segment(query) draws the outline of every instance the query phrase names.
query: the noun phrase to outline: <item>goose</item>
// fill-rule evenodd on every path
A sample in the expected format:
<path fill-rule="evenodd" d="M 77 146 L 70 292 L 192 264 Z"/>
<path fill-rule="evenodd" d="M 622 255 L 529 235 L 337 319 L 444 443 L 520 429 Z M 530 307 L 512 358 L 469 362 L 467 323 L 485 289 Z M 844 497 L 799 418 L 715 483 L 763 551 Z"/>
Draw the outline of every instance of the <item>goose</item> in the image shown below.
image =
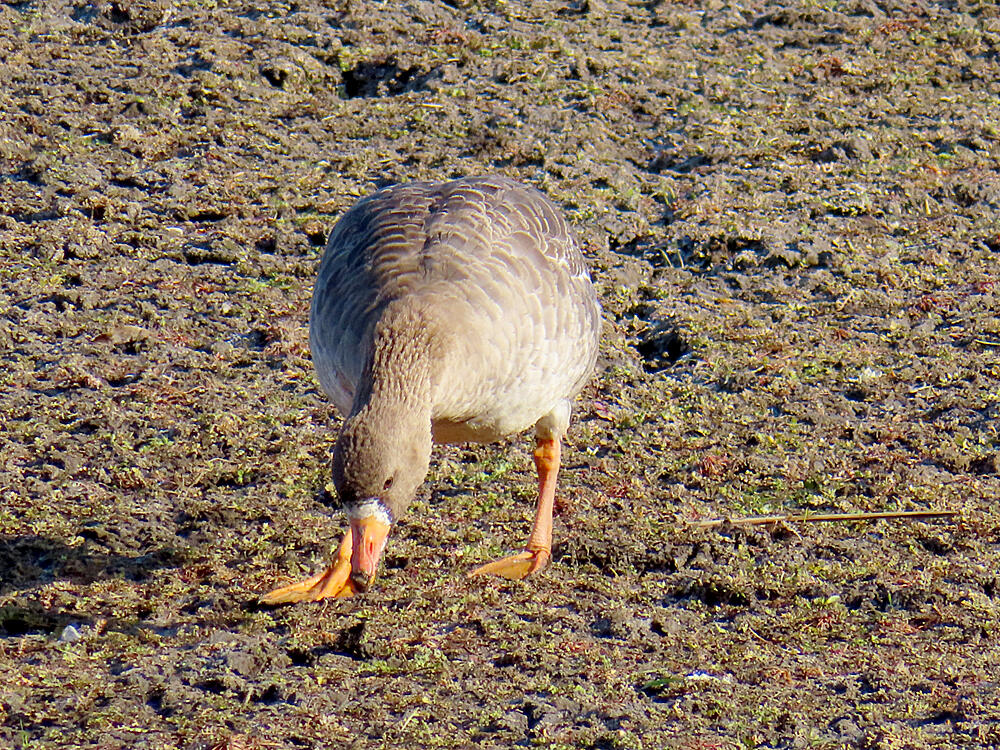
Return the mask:
<path fill-rule="evenodd" d="M 345 418 L 332 454 L 332 482 L 350 523 L 331 564 L 324 572 L 266 593 L 261 602 L 272 605 L 354 595 L 370 588 L 392 527 L 401 518 L 427 475 L 433 443 L 492 442 L 534 427 L 538 498 L 533 528 L 524 551 L 474 569 L 469 576 L 496 575 L 515 580 L 542 569 L 551 559 L 552 517 L 562 439 L 570 422 L 571 403 L 590 377 L 597 356 L 602 311 L 581 251 L 559 209 L 539 191 L 502 176 L 475 176 L 443 182 L 411 182 L 383 188 L 355 203 L 334 226 L 318 271 L 310 313 L 310 347 L 320 386 Z"/>

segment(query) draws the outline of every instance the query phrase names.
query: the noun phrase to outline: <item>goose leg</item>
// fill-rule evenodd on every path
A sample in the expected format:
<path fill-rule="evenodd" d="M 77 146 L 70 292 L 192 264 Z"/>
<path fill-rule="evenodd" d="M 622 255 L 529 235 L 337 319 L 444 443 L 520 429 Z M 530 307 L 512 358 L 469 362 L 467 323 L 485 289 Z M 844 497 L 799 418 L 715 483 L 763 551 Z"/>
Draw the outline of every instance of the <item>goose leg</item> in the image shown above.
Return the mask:
<path fill-rule="evenodd" d="M 525 550 L 521 553 L 482 566 L 469 573 L 470 577 L 482 575 L 496 575 L 513 580 L 519 580 L 545 567 L 551 558 L 552 529 L 552 518 L 556 485 L 560 456 L 560 443 L 558 438 L 536 438 L 536 447 L 534 453 L 534 460 L 538 476 L 539 494 L 534 525 Z"/>
<path fill-rule="evenodd" d="M 309 601 L 316 601 L 330 597 L 346 597 L 357 593 L 360 589 L 351 578 L 352 568 L 351 561 L 353 546 L 353 530 L 348 529 L 339 546 L 336 558 L 328 569 L 307 579 L 274 590 L 261 597 L 261 604 L 273 605 Z"/>

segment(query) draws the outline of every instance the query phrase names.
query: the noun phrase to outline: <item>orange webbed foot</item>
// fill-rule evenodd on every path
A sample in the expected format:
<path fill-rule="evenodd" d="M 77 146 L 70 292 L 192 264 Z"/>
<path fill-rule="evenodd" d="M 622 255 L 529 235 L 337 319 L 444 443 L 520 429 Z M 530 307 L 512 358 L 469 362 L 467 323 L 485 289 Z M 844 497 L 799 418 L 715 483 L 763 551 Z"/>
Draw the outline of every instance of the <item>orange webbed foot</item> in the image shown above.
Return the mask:
<path fill-rule="evenodd" d="M 317 601 L 327 598 L 352 596 L 361 590 L 351 577 L 352 532 L 349 530 L 341 542 L 336 559 L 328 569 L 307 579 L 273 590 L 262 597 L 260 601 L 265 605 L 273 605 Z"/>
<path fill-rule="evenodd" d="M 339 561 L 322 572 L 304 580 L 273 590 L 260 598 L 261 604 L 272 605 L 317 601 L 327 598 L 352 596 L 360 590 L 350 577 L 351 567 L 349 562 Z"/>
<path fill-rule="evenodd" d="M 496 575 L 511 580 L 520 580 L 544 568 L 548 563 L 551 557 L 551 551 L 546 549 L 526 550 L 521 553 L 483 565 L 469 573 L 467 577 L 474 577 L 484 575 Z"/>

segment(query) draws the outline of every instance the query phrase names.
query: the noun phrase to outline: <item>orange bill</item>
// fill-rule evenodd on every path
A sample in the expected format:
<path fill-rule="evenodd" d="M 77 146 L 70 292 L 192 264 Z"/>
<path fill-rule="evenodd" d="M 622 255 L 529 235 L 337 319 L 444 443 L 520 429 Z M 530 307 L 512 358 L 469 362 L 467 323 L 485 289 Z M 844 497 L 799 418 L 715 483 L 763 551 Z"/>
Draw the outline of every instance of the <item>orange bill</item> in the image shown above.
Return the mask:
<path fill-rule="evenodd" d="M 391 526 L 379 513 L 359 518 L 352 518 L 350 522 L 353 538 L 353 547 L 351 559 L 351 581 L 362 591 L 367 590 L 371 585 L 375 577 L 379 561 L 383 552 Z"/>

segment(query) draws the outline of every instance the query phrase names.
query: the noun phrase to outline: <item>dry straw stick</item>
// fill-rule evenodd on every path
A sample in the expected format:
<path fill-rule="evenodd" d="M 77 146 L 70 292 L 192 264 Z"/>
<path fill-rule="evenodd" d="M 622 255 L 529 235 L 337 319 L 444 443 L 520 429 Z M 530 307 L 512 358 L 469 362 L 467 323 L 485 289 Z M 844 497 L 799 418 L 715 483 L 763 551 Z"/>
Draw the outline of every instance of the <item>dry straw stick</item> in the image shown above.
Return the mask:
<path fill-rule="evenodd" d="M 957 511 L 901 511 L 893 512 L 849 513 L 819 514 L 791 514 L 771 516 L 762 516 L 732 519 L 716 519 L 691 523 L 695 527 L 709 528 L 718 526 L 728 523 L 736 526 L 759 525 L 774 523 L 807 522 L 862 521 L 885 519 L 904 519 L 949 518 L 957 515 Z"/>

